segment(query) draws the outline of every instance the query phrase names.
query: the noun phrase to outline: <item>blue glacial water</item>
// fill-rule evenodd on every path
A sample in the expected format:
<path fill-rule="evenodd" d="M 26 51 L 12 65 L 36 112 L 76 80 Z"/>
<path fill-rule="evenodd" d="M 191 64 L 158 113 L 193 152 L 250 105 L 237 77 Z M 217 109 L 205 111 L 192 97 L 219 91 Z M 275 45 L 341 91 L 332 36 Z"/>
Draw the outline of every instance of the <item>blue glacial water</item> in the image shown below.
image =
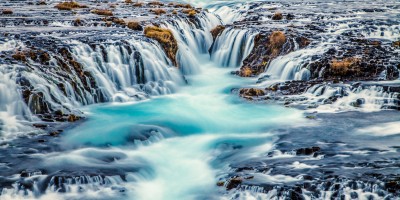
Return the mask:
<path fill-rule="evenodd" d="M 239 85 L 245 85 L 254 80 L 240 78 L 230 74 L 231 68 L 221 67 L 204 57 L 200 72 L 195 75 L 187 76 L 188 85 L 183 87 L 175 94 L 157 97 L 145 101 L 132 103 L 116 103 L 90 106 L 85 108 L 88 117 L 86 121 L 67 132 L 63 141 L 64 145 L 74 146 L 77 150 L 52 156 L 47 160 L 56 165 L 72 165 L 88 167 L 107 167 L 116 169 L 139 168 L 139 170 L 129 175 L 128 182 L 125 186 L 130 192 L 128 196 L 140 199 L 193 199 L 210 198 L 217 194 L 216 179 L 217 174 L 226 169 L 231 161 L 235 162 L 265 153 L 272 149 L 276 137 L 270 131 L 277 128 L 299 125 L 303 122 L 304 118 L 301 111 L 276 105 L 269 105 L 247 102 L 231 93 L 231 89 Z M 104 163 L 98 162 L 102 156 L 114 153 L 126 155 L 113 163 Z M 232 150 L 237 148 L 241 150 L 232 154 Z"/>

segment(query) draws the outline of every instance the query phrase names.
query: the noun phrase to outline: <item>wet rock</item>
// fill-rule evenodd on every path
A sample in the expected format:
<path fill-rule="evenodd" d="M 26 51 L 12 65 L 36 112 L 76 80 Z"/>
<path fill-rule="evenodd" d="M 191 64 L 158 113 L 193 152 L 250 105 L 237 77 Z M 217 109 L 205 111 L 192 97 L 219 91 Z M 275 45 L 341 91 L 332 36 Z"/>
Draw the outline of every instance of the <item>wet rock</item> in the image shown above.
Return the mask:
<path fill-rule="evenodd" d="M 13 14 L 13 11 L 9 9 L 4 9 L 3 11 L 2 9 L 2 14 L 5 15 L 9 15 Z"/>
<path fill-rule="evenodd" d="M 295 15 L 290 13 L 286 15 L 286 19 L 288 20 L 292 20 L 295 19 Z"/>
<path fill-rule="evenodd" d="M 225 183 L 224 181 L 219 181 L 219 183 L 218 181 L 216 185 L 219 187 L 223 187 Z"/>
<path fill-rule="evenodd" d="M 271 60 L 276 58 L 278 56 L 287 54 L 292 51 L 295 46 L 293 43 L 292 37 L 297 38 L 292 35 L 288 35 L 281 31 L 273 31 L 268 34 L 262 33 L 256 36 L 254 40 L 254 47 L 253 49 L 243 62 L 243 64 L 238 74 L 243 77 L 250 77 L 258 75 L 263 72 L 264 72 Z M 306 46 L 310 43 L 309 40 L 304 37 L 298 39 L 301 43 L 300 47 L 302 48 Z"/>
<path fill-rule="evenodd" d="M 262 89 L 252 88 L 243 88 L 245 89 L 240 89 L 239 94 L 241 95 L 239 96 L 246 97 L 255 97 L 264 96 L 265 94 L 265 93 Z"/>
<path fill-rule="evenodd" d="M 143 29 L 143 28 L 139 22 L 129 22 L 127 26 L 129 28 L 133 30 L 142 31 Z"/>
<path fill-rule="evenodd" d="M 81 117 L 73 114 L 70 114 L 68 117 L 67 121 L 69 122 L 73 122 L 77 121 L 81 119 Z"/>
<path fill-rule="evenodd" d="M 214 28 L 211 30 L 211 34 L 213 38 L 214 42 L 216 38 L 225 30 L 225 26 L 221 25 L 218 25 L 218 26 Z"/>
<path fill-rule="evenodd" d="M 48 125 L 44 124 L 33 124 L 32 126 L 36 127 L 34 128 L 44 129 L 48 127 Z"/>
<path fill-rule="evenodd" d="M 61 133 L 58 131 L 53 131 L 48 134 L 51 136 L 56 137 Z"/>
<path fill-rule="evenodd" d="M 400 185 L 399 181 L 391 181 L 386 183 L 385 182 L 385 186 L 389 192 L 394 193 L 398 191 L 400 191 Z"/>
<path fill-rule="evenodd" d="M 226 187 L 227 190 L 231 190 L 238 187 L 243 181 L 243 179 L 239 177 L 235 177 L 235 178 L 230 179 L 227 184 Z"/>
<path fill-rule="evenodd" d="M 320 147 L 312 147 L 310 148 L 301 148 L 296 150 L 296 155 L 311 155 L 321 150 Z"/>
<path fill-rule="evenodd" d="M 279 12 L 278 12 L 274 13 L 274 15 L 272 16 L 272 20 L 282 20 L 283 18 L 283 14 Z"/>

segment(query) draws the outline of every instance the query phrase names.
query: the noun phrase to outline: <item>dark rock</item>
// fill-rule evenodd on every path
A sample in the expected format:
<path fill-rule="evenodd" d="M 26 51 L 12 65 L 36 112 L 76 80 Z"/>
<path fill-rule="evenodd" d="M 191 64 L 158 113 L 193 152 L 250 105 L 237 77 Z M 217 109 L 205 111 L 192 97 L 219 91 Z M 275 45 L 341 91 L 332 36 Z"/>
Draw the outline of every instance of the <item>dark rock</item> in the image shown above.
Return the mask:
<path fill-rule="evenodd" d="M 226 187 L 227 190 L 230 190 L 236 188 L 242 183 L 243 179 L 239 177 L 235 177 L 235 178 L 230 179 L 227 184 Z"/>
<path fill-rule="evenodd" d="M 313 147 L 309 148 L 301 148 L 296 150 L 296 155 L 312 155 L 312 154 L 321 150 L 320 147 Z"/>

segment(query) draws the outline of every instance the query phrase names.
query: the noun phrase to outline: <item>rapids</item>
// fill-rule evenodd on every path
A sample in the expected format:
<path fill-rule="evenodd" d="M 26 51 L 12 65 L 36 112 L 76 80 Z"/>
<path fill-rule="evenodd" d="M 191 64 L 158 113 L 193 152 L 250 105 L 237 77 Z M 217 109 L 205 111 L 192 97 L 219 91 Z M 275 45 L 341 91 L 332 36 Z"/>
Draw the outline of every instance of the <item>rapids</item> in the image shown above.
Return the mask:
<path fill-rule="evenodd" d="M 263 154 L 271 148 L 275 138 L 268 132 L 273 128 L 290 125 L 287 121 L 300 123 L 303 119 L 300 111 L 284 108 L 278 106 L 246 103 L 230 94 L 230 89 L 239 84 L 246 84 L 245 80 L 230 75 L 230 69 L 224 68 L 209 60 L 205 57 L 200 67 L 202 71 L 198 74 L 187 77 L 189 85 L 180 89 L 179 93 L 154 98 L 143 102 L 119 104 L 109 104 L 89 106 L 85 110 L 88 114 L 88 121 L 68 131 L 62 142 L 66 145 L 73 145 L 77 146 L 90 145 L 95 147 L 109 146 L 127 155 L 110 165 L 116 168 L 125 167 L 131 163 L 133 168 L 138 167 L 143 168 L 133 175 L 136 179 L 131 183 L 127 183 L 127 187 L 135 188 L 131 195 L 139 199 L 197 199 L 202 196 L 207 199 L 216 194 L 212 192 L 217 181 L 214 176 L 227 166 L 229 162 L 214 164 L 221 161 L 217 159 L 229 145 L 240 146 L 242 152 L 234 159 L 247 158 Z M 90 149 L 93 153 L 98 155 L 79 153 L 82 149 L 48 158 L 49 161 L 55 159 L 57 164 L 81 165 L 80 162 L 89 163 L 92 156 L 102 157 L 106 151 Z M 79 156 L 82 160 L 76 163 L 74 155 Z"/>
<path fill-rule="evenodd" d="M 296 99 L 291 106 L 278 101 L 265 102 L 264 95 L 253 101 L 239 97 L 242 88 L 265 88 L 282 81 L 308 81 L 312 73 L 304 66 L 334 46 L 336 37 L 345 29 L 354 27 L 341 24 L 333 27 L 331 32 L 306 48 L 299 49 L 295 40 L 293 52 L 277 57 L 269 63 L 265 71 L 254 77 L 239 77 L 236 73 L 255 45 L 255 39 L 262 29 L 256 25 L 248 29 L 234 23 L 246 16 L 251 18 L 252 1 L 229 1 L 185 0 L 183 1 L 209 10 L 198 12 L 195 19 L 176 15 L 171 20 L 157 21 L 160 27 L 170 29 L 180 48 L 176 54 L 178 67 L 174 66 L 164 52 L 161 44 L 138 33 L 118 27 L 108 27 L 112 31 L 96 30 L 95 20 L 87 20 L 89 24 L 81 33 L 66 37 L 64 33 L 55 36 L 58 42 L 68 47 L 70 57 L 80 63 L 84 72 L 90 75 L 72 85 L 67 80 L 76 80 L 79 74 L 56 72 L 61 57 L 55 53 L 50 55 L 49 69 L 42 70 L 40 65 L 30 62 L 28 69 L 17 64 L 8 65 L 0 62 L 0 133 L 2 137 L 0 163 L 0 199 L 41 199 L 46 200 L 69 199 L 208 200 L 298 199 L 395 199 L 396 192 L 389 192 L 394 174 L 398 174 L 398 163 L 400 117 L 398 111 L 386 110 L 398 106 L 399 91 L 388 90 L 386 85 L 367 83 L 315 84 L 300 95 L 286 95 L 283 100 Z M 41 93 L 51 111 L 63 109 L 84 113 L 85 118 L 75 123 L 65 123 L 53 129 L 65 129 L 52 138 L 29 125 L 43 122 L 35 114 L 33 99 L 27 103 L 15 92 L 22 90 L 17 83 L 29 80 L 32 88 Z M 0 53 L 25 46 L 14 40 L 0 40 Z M 72 29 L 71 21 L 56 20 L 50 23 L 52 28 Z M 228 25 L 214 41 L 210 31 L 218 25 Z M 262 4 L 260 9 L 270 11 L 279 3 Z M 335 102 L 324 104 L 333 97 L 341 97 Z M 365 33 L 366 37 L 382 37 L 373 33 Z M 304 2 L 295 0 L 294 10 Z M 302 25 L 308 20 L 300 19 L 295 22 Z M 64 91 L 56 86 L 65 82 Z M 397 80 L 388 82 L 394 86 L 398 84 Z M 361 18 L 355 13 L 352 19 Z M 304 111 L 301 106 L 312 108 Z M 259 18 L 265 22 L 270 18 Z M 387 33 L 395 33 L 395 28 Z M 39 33 L 40 37 L 49 33 Z"/>

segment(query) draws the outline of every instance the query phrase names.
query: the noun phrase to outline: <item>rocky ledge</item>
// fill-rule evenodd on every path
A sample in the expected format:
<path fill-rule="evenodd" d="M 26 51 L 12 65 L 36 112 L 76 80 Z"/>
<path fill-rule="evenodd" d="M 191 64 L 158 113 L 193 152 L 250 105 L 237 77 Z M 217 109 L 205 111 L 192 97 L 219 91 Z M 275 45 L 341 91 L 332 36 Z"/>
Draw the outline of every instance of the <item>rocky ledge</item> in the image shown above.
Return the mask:
<path fill-rule="evenodd" d="M 113 45 L 125 54 L 133 55 L 132 62 L 136 67 L 136 74 L 132 74 L 138 86 L 138 94 L 128 94 L 129 98 L 140 99 L 148 95 L 146 90 L 150 90 L 147 84 L 153 80 L 146 79 L 143 58 L 139 50 L 132 46 L 129 41 L 132 37 L 152 44 L 159 43 L 167 57 L 163 58 L 173 66 L 178 67 L 177 57 L 178 45 L 170 29 L 160 26 L 165 22 L 170 22 L 179 18 L 187 21 L 195 26 L 200 26 L 198 16 L 206 12 L 199 8 L 195 8 L 188 4 L 174 3 L 163 3 L 156 1 L 145 3 L 127 0 L 123 2 L 106 3 L 90 1 L 51 1 L 16 1 L 3 4 L 3 10 L 0 16 L 1 37 L 0 62 L 4 74 L 10 73 L 17 77 L 16 83 L 24 104 L 28 107 L 32 115 L 39 117 L 42 121 L 32 125 L 41 129 L 45 129 L 54 122 L 72 122 L 84 118 L 83 114 L 76 108 L 77 104 L 85 105 L 104 102 L 115 101 L 100 83 L 94 72 L 90 70 L 84 60 L 76 56 L 76 42 L 80 43 L 88 48 L 82 51 L 100 52 L 101 56 L 94 58 L 99 62 L 106 62 L 114 59 L 106 45 Z M 104 73 L 113 73 L 105 69 Z M 116 84 L 120 84 L 116 79 Z M 43 83 L 48 81 L 47 85 Z"/>
<path fill-rule="evenodd" d="M 290 99 L 295 102 L 293 95 L 303 95 L 317 85 L 333 86 L 342 85 L 351 85 L 356 82 L 387 81 L 399 79 L 400 59 L 399 40 L 398 22 L 394 19 L 398 18 L 398 13 L 392 10 L 398 10 L 400 6 L 398 2 L 390 1 L 382 8 L 375 4 L 368 3 L 361 5 L 356 1 L 337 6 L 328 2 L 315 2 L 285 1 L 283 2 L 261 2 L 245 4 L 250 9 L 246 11 L 240 10 L 242 18 L 229 27 L 239 29 L 248 29 L 258 33 L 254 39 L 254 47 L 242 64 L 236 74 L 243 77 L 258 77 L 257 87 L 240 89 L 239 95 L 247 99 L 267 100 L 276 99 Z M 398 92 L 394 89 L 387 91 L 387 87 L 398 88 L 392 83 L 375 84 L 376 87 L 384 87 L 379 92 L 387 92 L 394 102 L 393 108 L 398 108 Z M 219 27 L 213 31 L 213 35 L 218 35 L 223 29 Z M 334 101 L 344 95 L 330 96 L 330 101 Z M 345 86 L 351 90 L 360 87 L 350 86 Z M 305 97 L 297 97 L 298 100 L 303 101 Z M 366 83 L 369 88 L 371 88 L 371 83 Z"/>

